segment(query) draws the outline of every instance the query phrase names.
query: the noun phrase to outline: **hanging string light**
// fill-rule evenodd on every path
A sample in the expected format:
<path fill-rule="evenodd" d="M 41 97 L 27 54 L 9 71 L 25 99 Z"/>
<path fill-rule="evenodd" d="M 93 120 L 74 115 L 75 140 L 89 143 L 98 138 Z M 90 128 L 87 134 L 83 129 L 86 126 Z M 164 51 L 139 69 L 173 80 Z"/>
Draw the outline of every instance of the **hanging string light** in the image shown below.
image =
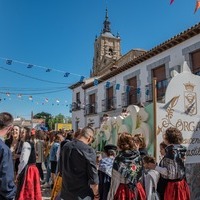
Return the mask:
<path fill-rule="evenodd" d="M 33 97 L 31 96 L 29 96 L 29 100 L 33 101 L 31 100 L 33 100 Z"/>

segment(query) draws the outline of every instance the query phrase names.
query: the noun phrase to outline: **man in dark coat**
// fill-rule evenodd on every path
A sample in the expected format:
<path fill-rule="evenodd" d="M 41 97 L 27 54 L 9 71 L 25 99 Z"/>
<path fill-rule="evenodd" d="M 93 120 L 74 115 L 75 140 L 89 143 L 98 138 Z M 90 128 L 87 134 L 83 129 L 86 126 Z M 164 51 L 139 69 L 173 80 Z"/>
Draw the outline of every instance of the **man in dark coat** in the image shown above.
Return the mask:
<path fill-rule="evenodd" d="M 16 191 L 16 187 L 14 183 L 14 172 L 13 165 L 12 154 L 8 146 L 0 139 L 0 199 L 3 200 L 13 200 L 15 196 Z M 0 137 L 4 137 L 12 128 L 13 118 L 11 114 L 10 113 L 2 112 L 4 113 L 0 113 Z"/>
<path fill-rule="evenodd" d="M 96 165 L 96 154 L 93 148 L 89 144 L 93 142 L 94 136 L 94 130 L 90 127 L 86 127 L 82 129 L 82 130 L 77 139 L 75 139 L 65 144 L 62 150 L 62 162 L 61 169 L 63 181 L 62 180 L 61 198 L 65 200 L 82 200 L 80 199 L 88 200 L 99 199 L 98 186 L 98 173 Z"/>

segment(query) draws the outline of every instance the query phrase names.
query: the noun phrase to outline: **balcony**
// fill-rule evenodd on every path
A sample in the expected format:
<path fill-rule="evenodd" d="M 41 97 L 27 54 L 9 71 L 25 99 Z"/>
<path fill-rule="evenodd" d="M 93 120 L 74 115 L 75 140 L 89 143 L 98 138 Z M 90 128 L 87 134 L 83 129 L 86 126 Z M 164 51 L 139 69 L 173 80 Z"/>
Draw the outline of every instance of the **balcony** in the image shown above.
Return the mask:
<path fill-rule="evenodd" d="M 129 93 L 125 92 L 127 93 L 122 93 L 122 100 L 121 98 L 122 103 L 122 107 L 128 107 L 130 105 L 137 105 L 139 103 L 138 100 L 138 96 L 137 89 L 133 89 L 135 90 L 131 90 Z"/>
<path fill-rule="evenodd" d="M 71 105 L 70 112 L 80 110 L 81 108 L 80 104 L 81 105 L 82 104 L 75 102 L 74 101 Z"/>
<path fill-rule="evenodd" d="M 116 97 L 111 97 L 113 98 L 107 98 L 103 100 L 102 101 L 102 112 L 106 112 L 109 111 L 117 109 L 116 108 Z"/>
<path fill-rule="evenodd" d="M 193 74 L 200 76 L 200 71 L 197 71 Z"/>
<path fill-rule="evenodd" d="M 163 79 L 165 80 L 158 81 L 157 84 L 157 100 L 161 100 L 165 95 L 166 89 L 168 85 L 169 81 L 168 79 Z M 150 85 L 146 85 L 145 93 L 146 95 L 146 102 L 152 102 L 153 100 L 153 91 L 152 84 L 148 84 Z"/>
<path fill-rule="evenodd" d="M 94 103 L 92 104 L 87 104 L 85 107 L 85 115 L 96 114 L 97 112 L 96 113 L 97 105 L 98 104 Z"/>

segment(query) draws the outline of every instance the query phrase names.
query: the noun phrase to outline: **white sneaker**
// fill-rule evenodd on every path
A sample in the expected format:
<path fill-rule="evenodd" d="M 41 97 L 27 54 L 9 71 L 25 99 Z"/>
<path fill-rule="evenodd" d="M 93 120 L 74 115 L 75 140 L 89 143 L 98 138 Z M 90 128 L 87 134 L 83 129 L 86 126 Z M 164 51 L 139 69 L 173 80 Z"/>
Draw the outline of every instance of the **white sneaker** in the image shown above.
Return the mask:
<path fill-rule="evenodd" d="M 44 183 L 46 184 L 42 185 L 42 187 L 49 188 L 51 187 L 50 183 L 46 182 Z"/>

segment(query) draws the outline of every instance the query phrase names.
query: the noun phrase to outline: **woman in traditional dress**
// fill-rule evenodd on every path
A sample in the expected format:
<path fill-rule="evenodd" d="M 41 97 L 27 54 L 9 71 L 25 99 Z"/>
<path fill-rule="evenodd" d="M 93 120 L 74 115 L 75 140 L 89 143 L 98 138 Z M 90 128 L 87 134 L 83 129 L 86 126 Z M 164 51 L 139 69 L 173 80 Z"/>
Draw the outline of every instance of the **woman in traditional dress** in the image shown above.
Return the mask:
<path fill-rule="evenodd" d="M 163 137 L 164 141 L 167 146 L 165 149 L 166 153 L 164 157 L 161 161 L 159 167 L 155 164 L 151 163 L 151 169 L 154 169 L 158 171 L 165 182 L 164 195 L 164 200 L 190 200 L 190 194 L 189 187 L 186 181 L 185 176 L 185 169 L 184 162 L 186 150 L 186 148 L 181 145 L 180 145 L 183 141 L 182 133 L 176 128 L 171 127 L 166 130 L 166 131 Z"/>
<path fill-rule="evenodd" d="M 140 184 L 140 180 L 142 176 L 142 170 L 140 152 L 134 149 L 136 148 L 134 144 L 132 135 L 128 133 L 124 132 L 119 135 L 118 142 L 117 144 L 120 151 L 119 152 L 114 161 L 113 166 L 111 182 L 110 190 L 108 194 L 108 200 L 146 200 L 146 197 L 144 189 L 141 183 Z"/>
<path fill-rule="evenodd" d="M 17 192 L 15 200 L 42 200 L 41 190 L 40 185 L 40 178 L 38 170 L 36 166 L 36 157 L 34 144 L 31 140 L 31 131 L 28 127 L 24 127 L 24 131 L 25 135 L 22 150 L 20 157 L 20 162 L 18 170 L 17 181 Z"/>

